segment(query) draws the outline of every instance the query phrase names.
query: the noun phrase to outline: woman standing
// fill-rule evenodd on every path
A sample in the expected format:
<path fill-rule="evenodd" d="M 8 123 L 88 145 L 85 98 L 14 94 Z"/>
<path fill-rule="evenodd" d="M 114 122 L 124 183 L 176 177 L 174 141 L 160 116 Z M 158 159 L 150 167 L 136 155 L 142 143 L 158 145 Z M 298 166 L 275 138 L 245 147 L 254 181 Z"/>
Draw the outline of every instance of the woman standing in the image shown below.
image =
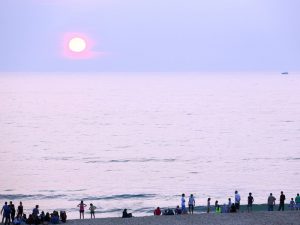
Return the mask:
<path fill-rule="evenodd" d="M 80 218 L 81 220 L 81 214 L 84 220 L 84 209 L 87 205 L 83 203 L 82 199 L 80 203 L 80 204 L 77 205 L 78 208 L 79 206 Z"/>

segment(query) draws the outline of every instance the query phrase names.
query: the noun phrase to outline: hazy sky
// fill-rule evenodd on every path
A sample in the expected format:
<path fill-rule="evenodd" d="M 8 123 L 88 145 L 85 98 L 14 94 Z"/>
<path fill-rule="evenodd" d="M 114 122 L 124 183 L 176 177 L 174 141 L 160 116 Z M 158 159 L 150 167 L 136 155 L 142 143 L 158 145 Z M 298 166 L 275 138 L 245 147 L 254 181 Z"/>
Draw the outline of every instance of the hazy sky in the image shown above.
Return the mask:
<path fill-rule="evenodd" d="M 0 23 L 1 27 L 0 46 L 0 71 L 174 71 L 267 70 L 300 70 L 300 0 L 294 0 L 0 0 Z M 74 34 L 80 34 L 86 38 L 92 57 L 75 59 L 67 57 L 62 53 L 66 47 L 65 39 Z"/>

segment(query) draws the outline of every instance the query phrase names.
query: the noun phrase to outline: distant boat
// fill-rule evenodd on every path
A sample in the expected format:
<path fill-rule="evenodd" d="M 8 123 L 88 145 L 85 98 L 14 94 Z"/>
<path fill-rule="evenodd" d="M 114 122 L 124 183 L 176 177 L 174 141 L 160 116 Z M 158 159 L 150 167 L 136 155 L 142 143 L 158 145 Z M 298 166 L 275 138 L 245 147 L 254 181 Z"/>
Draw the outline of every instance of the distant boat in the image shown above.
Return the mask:
<path fill-rule="evenodd" d="M 288 75 L 290 73 L 286 72 L 283 72 L 280 74 L 284 75 Z"/>

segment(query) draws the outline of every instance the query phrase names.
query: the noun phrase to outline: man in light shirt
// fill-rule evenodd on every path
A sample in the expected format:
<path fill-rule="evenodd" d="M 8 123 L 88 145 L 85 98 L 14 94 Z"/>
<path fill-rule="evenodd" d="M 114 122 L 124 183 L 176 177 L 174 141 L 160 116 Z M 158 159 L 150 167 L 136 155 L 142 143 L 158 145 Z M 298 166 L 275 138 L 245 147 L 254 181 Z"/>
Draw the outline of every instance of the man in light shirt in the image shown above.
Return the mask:
<path fill-rule="evenodd" d="M 240 208 L 240 204 L 241 198 L 238 192 L 239 191 L 235 191 L 235 205 L 238 212 Z"/>

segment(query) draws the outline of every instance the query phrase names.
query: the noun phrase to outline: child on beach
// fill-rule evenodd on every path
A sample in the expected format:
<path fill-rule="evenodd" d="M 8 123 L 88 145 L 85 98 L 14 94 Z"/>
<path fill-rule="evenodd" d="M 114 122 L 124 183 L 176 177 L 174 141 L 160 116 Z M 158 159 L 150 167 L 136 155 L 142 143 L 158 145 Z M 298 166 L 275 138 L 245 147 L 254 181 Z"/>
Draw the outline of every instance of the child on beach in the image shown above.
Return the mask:
<path fill-rule="evenodd" d="M 290 210 L 294 210 L 295 208 L 295 202 L 293 198 L 292 197 L 289 205 Z"/>
<path fill-rule="evenodd" d="M 96 206 L 94 206 L 91 202 L 90 204 L 90 208 L 89 208 L 91 216 L 91 220 L 93 217 L 95 220 L 95 212 Z"/>
<path fill-rule="evenodd" d="M 208 198 L 207 203 L 207 213 L 211 212 L 210 211 L 210 204 L 211 198 Z"/>
<path fill-rule="evenodd" d="M 252 197 L 252 193 L 249 193 L 248 199 L 247 210 L 248 212 L 252 211 L 252 207 L 254 200 L 253 195 Z"/>
<path fill-rule="evenodd" d="M 80 203 L 80 204 L 77 205 L 78 208 L 79 206 L 80 218 L 81 220 L 81 214 L 83 219 L 84 219 L 84 209 L 87 205 L 83 203 L 82 199 Z"/>

